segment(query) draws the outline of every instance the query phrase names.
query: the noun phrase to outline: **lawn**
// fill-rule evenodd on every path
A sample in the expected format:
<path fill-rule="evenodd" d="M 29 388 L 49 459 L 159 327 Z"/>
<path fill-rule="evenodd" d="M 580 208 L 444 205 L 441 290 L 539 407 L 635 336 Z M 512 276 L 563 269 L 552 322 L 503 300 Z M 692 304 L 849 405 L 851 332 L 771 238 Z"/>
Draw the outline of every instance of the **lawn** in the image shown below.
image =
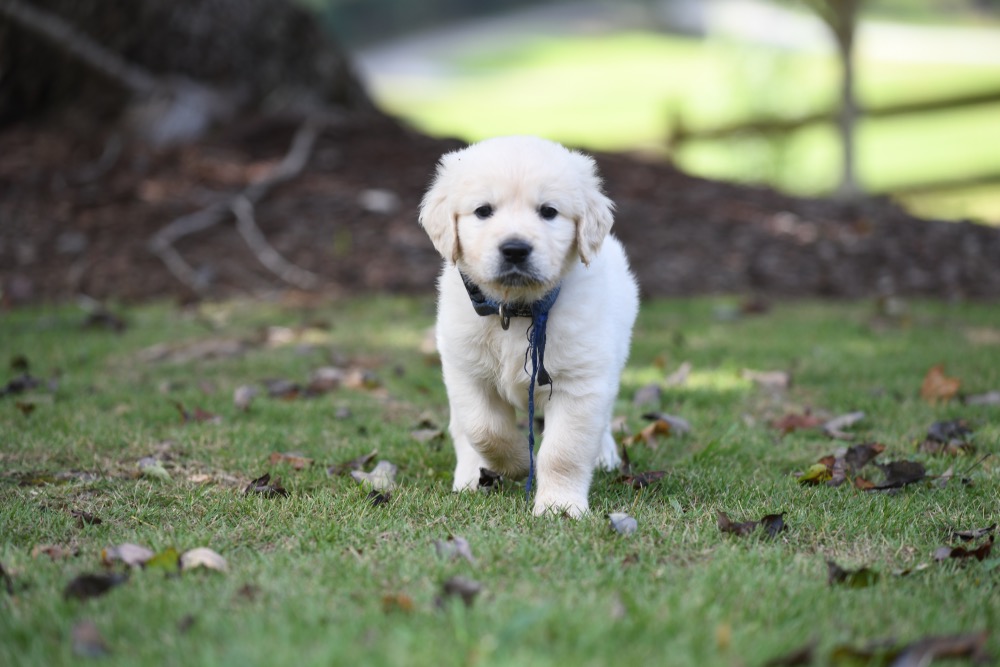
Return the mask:
<path fill-rule="evenodd" d="M 495 44 L 482 44 L 474 54 L 439 56 L 446 75 L 434 85 L 396 80 L 372 91 L 383 107 L 404 117 L 426 132 L 474 140 L 495 135 L 518 133 L 538 134 L 574 145 L 603 150 L 634 150 L 663 155 L 674 125 L 703 130 L 759 118 L 794 118 L 837 107 L 838 63 L 832 56 L 785 51 L 715 38 L 700 40 L 641 31 Z M 866 120 L 860 125 L 858 141 L 858 176 L 871 192 L 889 192 L 900 187 L 1000 173 L 1000 155 L 992 139 L 1000 136 L 1000 104 L 987 104 L 954 110 Z M 840 151 L 833 125 L 810 125 L 780 140 L 757 135 L 735 140 L 690 141 L 670 156 L 684 169 L 705 177 L 769 183 L 797 195 L 832 193 L 838 183 Z M 858 57 L 858 94 L 861 104 L 876 108 L 997 90 L 1000 66 L 951 63 L 904 62 Z M 907 199 L 923 214 L 996 221 L 1000 203 L 994 188 Z"/>
<path fill-rule="evenodd" d="M 617 411 L 633 435 L 648 424 L 641 416 L 654 408 L 688 421 L 692 430 L 636 441 L 627 448 L 635 472 L 664 471 L 663 478 L 640 490 L 610 474 L 598 474 L 591 495 L 592 515 L 581 520 L 531 517 L 522 485 L 506 480 L 497 493 L 451 494 L 452 455 L 446 434 L 447 405 L 434 355 L 420 348 L 433 319 L 433 299 L 382 297 L 322 303 L 237 301 L 186 308 L 158 304 L 121 310 L 127 329 L 83 328 L 84 315 L 70 307 L 7 310 L 0 320 L 0 359 L 14 363 L 3 382 L 29 372 L 41 385 L 0 397 L 0 559 L 6 577 L 0 589 L 0 665 L 80 665 L 81 655 L 103 654 L 100 665 L 570 665 L 642 664 L 755 666 L 814 641 L 814 664 L 840 664 L 836 650 L 886 640 L 898 647 L 931 635 L 992 631 L 986 648 L 1000 656 L 999 558 L 933 558 L 938 548 L 955 545 L 949 531 L 984 528 L 998 521 L 999 406 L 970 403 L 970 397 L 1000 389 L 1000 314 L 994 305 L 911 302 L 889 314 L 872 303 L 779 302 L 762 314 L 743 314 L 736 299 L 654 300 L 643 305 Z M 876 462 L 912 460 L 924 465 L 927 478 L 895 489 L 864 491 L 852 484 L 804 486 L 795 475 L 840 448 L 868 441 L 885 445 Z M 79 574 L 126 571 L 124 564 L 102 567 L 102 551 L 127 542 L 158 552 L 208 547 L 227 560 L 226 572 L 149 563 L 103 595 L 79 601 L 63 592 Z M 379 503 L 351 476 L 327 471 L 372 451 L 398 467 L 397 486 Z M 932 423 L 965 419 L 972 451 L 946 456 L 916 450 Z M 771 538 L 761 529 L 744 536 L 719 531 L 719 510 L 740 522 L 783 511 L 786 529 Z M 305 385 L 320 368 L 341 376 L 340 387 L 268 395 L 264 379 Z M 922 381 L 935 363 L 962 383 L 957 394 L 944 390 L 933 403 L 921 398 Z M 867 567 L 879 575 L 867 588 L 828 582 L 828 559 L 849 570 Z M 865 412 L 842 441 L 807 424 L 853 411 Z M 743 369 L 789 372 L 790 387 L 770 387 L 750 380 Z M 279 478 L 287 497 L 243 490 L 266 471 Z M 456 576 L 481 588 L 468 605 L 444 588 Z M 633 535 L 610 529 L 609 512 L 626 512 L 638 522 Z M 252 384 L 260 391 L 245 412 L 233 405 L 234 390 Z M 634 394 L 654 384 L 662 390 L 654 405 L 634 405 Z M 870 463 L 857 476 L 881 484 L 883 474 Z M 683 383 L 666 380 L 686 361 L 692 368 Z M 470 559 L 457 550 L 466 539 Z"/>

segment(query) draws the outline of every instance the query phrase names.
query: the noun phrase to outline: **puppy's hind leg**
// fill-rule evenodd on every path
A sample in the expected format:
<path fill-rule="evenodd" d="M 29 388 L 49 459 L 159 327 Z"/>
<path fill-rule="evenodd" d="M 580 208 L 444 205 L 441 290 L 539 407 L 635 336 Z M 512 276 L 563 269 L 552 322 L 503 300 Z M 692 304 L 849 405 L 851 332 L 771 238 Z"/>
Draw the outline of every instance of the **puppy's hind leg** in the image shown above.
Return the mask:
<path fill-rule="evenodd" d="M 616 471 L 620 468 L 621 462 L 621 458 L 618 451 L 618 446 L 612 434 L 610 423 L 603 435 L 597 462 L 597 466 L 604 471 Z"/>

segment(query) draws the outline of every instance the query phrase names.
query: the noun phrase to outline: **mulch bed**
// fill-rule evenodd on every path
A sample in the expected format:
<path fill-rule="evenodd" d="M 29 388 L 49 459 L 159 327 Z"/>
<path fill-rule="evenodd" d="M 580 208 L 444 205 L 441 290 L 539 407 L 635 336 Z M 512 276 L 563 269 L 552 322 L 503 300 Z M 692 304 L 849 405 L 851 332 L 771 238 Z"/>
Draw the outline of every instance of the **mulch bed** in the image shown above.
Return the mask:
<path fill-rule="evenodd" d="M 617 205 L 615 232 L 626 246 L 645 296 L 742 293 L 765 297 L 922 295 L 949 298 L 995 298 L 1000 296 L 1000 230 L 965 222 L 917 220 L 885 199 L 852 206 L 830 200 L 791 198 L 769 189 L 728 184 L 690 177 L 667 165 L 620 154 L 598 154 L 597 158 L 608 192 Z M 63 300 L 82 293 L 98 299 L 137 300 L 193 296 L 146 247 L 151 237 L 172 220 L 228 198 L 275 165 L 285 152 L 297 125 L 286 118 L 247 118 L 198 143 L 155 153 L 126 145 L 114 159 L 102 159 L 112 135 L 66 122 L 11 127 L 0 133 L 0 283 L 5 304 Z M 304 173 L 274 190 L 256 207 L 256 221 L 276 250 L 295 263 L 321 276 L 323 292 L 350 294 L 378 291 L 429 293 L 433 288 L 440 261 L 416 220 L 416 210 L 439 155 L 462 145 L 459 141 L 429 138 L 381 117 L 351 120 L 323 133 Z M 210 296 L 225 296 L 285 287 L 260 264 L 229 221 L 178 241 L 177 249 L 211 284 Z"/>

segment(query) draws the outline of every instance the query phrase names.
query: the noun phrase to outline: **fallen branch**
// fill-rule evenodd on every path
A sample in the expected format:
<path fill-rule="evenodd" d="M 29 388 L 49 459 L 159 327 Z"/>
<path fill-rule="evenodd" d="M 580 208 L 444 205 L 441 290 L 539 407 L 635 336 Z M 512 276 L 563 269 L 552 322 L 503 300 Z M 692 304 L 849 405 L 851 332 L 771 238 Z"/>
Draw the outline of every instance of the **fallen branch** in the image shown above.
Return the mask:
<path fill-rule="evenodd" d="M 282 161 L 267 174 L 225 202 L 218 202 L 198 211 L 178 218 L 158 231 L 150 240 L 147 247 L 160 258 L 175 277 L 198 294 L 204 293 L 210 285 L 210 278 L 187 263 L 173 245 L 183 237 L 207 230 L 221 223 L 231 215 L 236 217 L 238 231 L 262 264 L 285 282 L 304 289 L 314 289 L 320 281 L 318 276 L 287 261 L 269 244 L 254 220 L 253 207 L 276 186 L 297 177 L 306 166 L 323 122 L 311 117 L 305 121 L 296 132 Z"/>
<path fill-rule="evenodd" d="M 285 282 L 305 290 L 314 289 L 319 283 L 319 278 L 316 274 L 295 265 L 284 258 L 267 242 L 266 238 L 254 221 L 254 206 L 246 196 L 238 196 L 232 204 L 232 209 L 237 221 L 237 229 L 247 244 L 255 254 L 260 262 L 273 273 Z"/>

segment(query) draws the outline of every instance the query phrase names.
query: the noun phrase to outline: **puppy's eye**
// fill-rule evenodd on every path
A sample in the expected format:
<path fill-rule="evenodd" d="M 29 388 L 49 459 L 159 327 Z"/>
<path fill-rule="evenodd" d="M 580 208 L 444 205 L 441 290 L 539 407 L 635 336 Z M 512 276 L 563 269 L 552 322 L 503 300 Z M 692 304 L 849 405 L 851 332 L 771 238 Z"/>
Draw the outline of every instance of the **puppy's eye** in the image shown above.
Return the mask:
<path fill-rule="evenodd" d="M 554 207 L 547 205 L 542 205 L 539 209 L 539 214 L 543 219 L 548 220 L 552 220 L 558 215 L 558 211 Z"/>
<path fill-rule="evenodd" d="M 493 207 L 487 203 L 476 208 L 474 212 L 477 218 L 484 220 L 489 218 L 493 215 L 494 211 Z"/>

